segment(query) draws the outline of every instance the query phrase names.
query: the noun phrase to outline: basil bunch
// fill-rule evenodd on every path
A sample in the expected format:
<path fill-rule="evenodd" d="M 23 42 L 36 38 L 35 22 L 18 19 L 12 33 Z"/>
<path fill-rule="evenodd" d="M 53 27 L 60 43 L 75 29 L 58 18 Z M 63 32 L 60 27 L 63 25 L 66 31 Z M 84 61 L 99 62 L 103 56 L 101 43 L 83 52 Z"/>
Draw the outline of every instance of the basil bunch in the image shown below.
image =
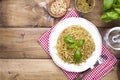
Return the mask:
<path fill-rule="evenodd" d="M 120 19 L 120 0 L 103 0 L 103 13 L 101 17 L 101 21 L 102 20 L 106 22 L 110 22 L 111 21 Z"/>
<path fill-rule="evenodd" d="M 76 63 L 80 62 L 80 61 L 82 57 L 81 51 L 78 49 L 79 47 L 84 46 L 82 45 L 86 42 L 85 41 L 84 39 L 81 39 L 77 41 L 75 39 L 73 36 L 67 35 L 69 36 L 65 36 L 64 38 L 64 42 L 67 44 L 67 48 L 68 50 L 73 49 L 75 50 L 74 56 L 74 60 Z"/>

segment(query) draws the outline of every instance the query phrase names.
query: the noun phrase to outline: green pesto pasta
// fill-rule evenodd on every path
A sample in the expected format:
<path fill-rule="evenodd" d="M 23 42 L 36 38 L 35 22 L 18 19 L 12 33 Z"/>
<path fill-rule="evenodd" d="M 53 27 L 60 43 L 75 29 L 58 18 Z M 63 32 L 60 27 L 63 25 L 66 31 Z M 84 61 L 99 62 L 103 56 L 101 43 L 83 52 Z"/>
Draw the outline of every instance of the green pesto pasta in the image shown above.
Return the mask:
<path fill-rule="evenodd" d="M 75 37 L 75 40 L 84 39 L 85 41 L 84 45 L 83 46 L 78 48 L 81 52 L 83 56 L 82 55 L 81 61 L 77 64 L 79 64 L 86 61 L 91 55 L 95 49 L 95 44 L 90 33 L 83 28 L 79 25 L 73 25 L 71 26 L 70 26 L 63 31 L 59 36 L 57 41 L 56 48 L 58 52 L 58 54 L 57 55 L 65 62 L 72 64 L 76 64 L 74 60 L 73 59 L 74 54 L 74 50 L 69 50 L 67 49 L 67 45 L 64 41 L 64 37 L 68 35 L 71 35 Z"/>

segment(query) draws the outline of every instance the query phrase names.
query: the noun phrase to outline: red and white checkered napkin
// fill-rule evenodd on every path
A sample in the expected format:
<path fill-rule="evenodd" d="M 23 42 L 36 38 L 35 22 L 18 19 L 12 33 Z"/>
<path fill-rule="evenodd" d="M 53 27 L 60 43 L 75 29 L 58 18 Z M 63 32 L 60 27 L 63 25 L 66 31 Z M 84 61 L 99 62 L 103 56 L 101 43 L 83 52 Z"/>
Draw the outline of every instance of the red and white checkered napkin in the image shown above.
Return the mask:
<path fill-rule="evenodd" d="M 101 56 L 104 56 L 102 57 L 106 56 L 106 60 L 101 64 L 100 64 L 89 71 L 82 80 L 98 80 L 113 69 L 113 67 L 117 60 L 116 59 L 108 50 L 103 44 L 102 46 L 102 52 Z M 38 40 L 38 41 L 46 52 L 49 54 L 50 54 L 49 51 L 48 46 L 49 36 L 51 32 L 51 30 L 56 26 L 52 26 L 54 27 L 51 27 L 51 29 L 44 33 Z M 63 71 L 66 75 L 68 79 L 68 80 L 72 80 L 76 78 L 80 73 L 73 72 L 69 72 L 62 69 Z M 72 17 L 79 17 L 75 10 L 73 9 L 67 13 L 61 20 L 61 21 L 65 19 L 65 18 Z"/>

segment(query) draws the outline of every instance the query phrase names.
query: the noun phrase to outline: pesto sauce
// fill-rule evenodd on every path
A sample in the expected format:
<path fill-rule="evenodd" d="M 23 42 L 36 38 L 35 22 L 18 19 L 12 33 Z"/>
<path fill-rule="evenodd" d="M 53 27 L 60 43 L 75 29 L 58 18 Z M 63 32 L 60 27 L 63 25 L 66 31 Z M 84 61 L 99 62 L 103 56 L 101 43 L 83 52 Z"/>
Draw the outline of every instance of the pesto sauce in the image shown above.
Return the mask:
<path fill-rule="evenodd" d="M 93 7 L 93 2 L 89 0 L 77 0 L 76 5 L 77 9 L 82 12 L 86 12 L 85 13 L 90 11 Z"/>

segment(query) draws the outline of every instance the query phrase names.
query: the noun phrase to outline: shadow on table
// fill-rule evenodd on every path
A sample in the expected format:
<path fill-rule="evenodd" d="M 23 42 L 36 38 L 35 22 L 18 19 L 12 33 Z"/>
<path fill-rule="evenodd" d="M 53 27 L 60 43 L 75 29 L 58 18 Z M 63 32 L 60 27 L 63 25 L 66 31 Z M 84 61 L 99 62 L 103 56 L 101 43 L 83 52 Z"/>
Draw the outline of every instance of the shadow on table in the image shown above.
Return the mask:
<path fill-rule="evenodd" d="M 118 80 L 120 80 L 120 61 L 118 61 L 117 70 L 117 72 Z"/>

